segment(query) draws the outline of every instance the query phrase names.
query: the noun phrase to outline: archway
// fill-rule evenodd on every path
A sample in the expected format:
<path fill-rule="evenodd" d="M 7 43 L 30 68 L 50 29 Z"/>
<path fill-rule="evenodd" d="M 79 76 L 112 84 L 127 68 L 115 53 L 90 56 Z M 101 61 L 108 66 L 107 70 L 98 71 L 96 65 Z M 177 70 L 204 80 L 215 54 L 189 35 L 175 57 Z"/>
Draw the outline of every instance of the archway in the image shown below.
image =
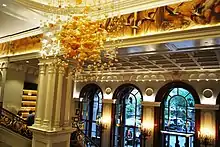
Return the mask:
<path fill-rule="evenodd" d="M 79 104 L 81 105 L 80 108 L 82 113 L 81 114 L 81 121 L 83 121 L 84 125 L 84 133 L 94 141 L 95 141 L 97 145 L 101 145 L 101 132 L 102 132 L 101 128 L 97 123 L 97 119 L 101 117 L 102 115 L 102 104 L 103 94 L 101 89 L 98 85 L 94 84 L 89 84 L 85 86 L 84 86 L 81 91 L 80 94 L 81 103 Z"/>
<path fill-rule="evenodd" d="M 141 92 L 135 85 L 129 84 L 125 84 L 120 86 L 115 90 L 115 91 L 113 95 L 113 99 L 115 99 L 115 103 L 113 106 L 112 119 L 113 117 L 112 134 L 112 139 L 111 146 L 116 147 L 141 147 L 141 141 L 142 143 L 141 137 L 141 133 L 140 129 L 142 118 L 142 107 L 141 103 L 143 99 Z"/>
<path fill-rule="evenodd" d="M 175 81 L 177 82 L 172 82 L 167 84 L 161 88 L 158 92 L 156 96 L 156 102 L 161 102 L 161 106 L 155 109 L 155 118 L 154 141 L 154 146 L 168 147 L 174 147 L 179 145 L 182 146 L 191 147 L 198 146 L 197 139 L 198 133 L 200 126 L 200 111 L 195 109 L 195 104 L 199 104 L 200 100 L 198 95 L 193 87 L 183 82 Z"/>

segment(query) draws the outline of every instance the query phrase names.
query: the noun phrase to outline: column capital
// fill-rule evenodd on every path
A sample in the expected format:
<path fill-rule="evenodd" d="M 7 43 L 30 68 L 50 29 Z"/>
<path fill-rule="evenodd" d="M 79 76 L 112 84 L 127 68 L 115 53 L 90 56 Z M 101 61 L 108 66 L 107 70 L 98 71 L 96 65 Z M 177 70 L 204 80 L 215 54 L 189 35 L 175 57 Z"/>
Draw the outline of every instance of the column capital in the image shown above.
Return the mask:
<path fill-rule="evenodd" d="M 9 64 L 9 62 L 5 60 L 3 60 L 1 61 L 0 59 L 0 69 L 4 69 L 8 68 Z"/>
<path fill-rule="evenodd" d="M 59 66 L 58 69 L 58 73 L 64 75 L 65 71 L 65 67 L 63 66 Z"/>

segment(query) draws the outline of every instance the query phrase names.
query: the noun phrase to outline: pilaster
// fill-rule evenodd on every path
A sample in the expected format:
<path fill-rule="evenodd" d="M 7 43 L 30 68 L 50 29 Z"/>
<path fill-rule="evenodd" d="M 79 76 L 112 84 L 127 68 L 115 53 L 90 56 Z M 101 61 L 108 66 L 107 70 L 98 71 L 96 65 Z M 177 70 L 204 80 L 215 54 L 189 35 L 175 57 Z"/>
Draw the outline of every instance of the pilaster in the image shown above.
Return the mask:
<path fill-rule="evenodd" d="M 112 99 L 103 99 L 103 106 L 102 121 L 103 119 L 102 123 L 105 123 L 102 125 L 106 125 L 106 128 L 103 128 L 102 131 L 102 143 L 101 141 L 102 145 L 100 146 L 103 146 L 110 145 L 111 141 L 110 137 L 111 135 L 111 124 L 112 120 L 111 122 L 112 117 L 111 119 L 112 113 L 112 106 L 114 102 L 114 100 Z"/>
<path fill-rule="evenodd" d="M 43 63 L 39 63 L 39 77 L 38 92 L 37 106 L 36 108 L 37 114 L 36 112 L 35 124 L 33 124 L 37 127 L 39 127 L 43 124 L 42 123 L 44 115 L 45 101 L 45 90 L 46 82 L 43 81 L 45 81 L 47 77 L 46 76 L 46 65 Z"/>
<path fill-rule="evenodd" d="M 60 118 L 61 113 L 61 109 L 62 97 L 62 93 L 64 80 L 65 68 L 63 66 L 59 66 L 61 67 L 58 67 L 58 75 L 57 88 L 56 99 L 57 97 L 56 101 L 55 112 L 54 127 L 55 129 L 59 129 L 61 121 L 61 116 Z"/>
<path fill-rule="evenodd" d="M 148 102 L 144 101 L 143 103 L 142 101 L 142 107 L 143 111 L 141 112 L 143 112 L 142 116 L 143 114 L 142 125 L 144 126 L 141 126 L 145 128 L 143 129 L 149 129 L 151 131 L 151 135 L 147 138 L 147 141 L 146 138 L 143 138 L 143 142 L 146 142 L 142 144 L 146 145 L 143 147 L 152 146 L 153 146 L 153 142 L 154 130 L 154 107 L 157 107 L 158 105 L 158 103 L 154 102 Z M 160 107 L 160 104 L 159 105 Z"/>
<path fill-rule="evenodd" d="M 44 116 L 43 125 L 42 127 L 46 129 L 51 130 L 53 128 L 52 119 L 54 102 L 55 94 L 56 72 L 56 68 L 57 68 L 55 63 L 51 62 L 45 64 L 47 64 L 47 82 L 46 91 L 47 89 L 46 94 L 45 107 Z"/>
<path fill-rule="evenodd" d="M 66 94 L 65 107 L 64 123 L 64 126 L 66 129 L 71 128 L 71 124 L 70 120 L 71 116 L 71 102 L 73 86 L 73 75 L 72 68 L 69 68 L 68 71 L 66 80 L 67 80 Z"/>
<path fill-rule="evenodd" d="M 3 60 L 1 61 L 0 59 L 0 108 L 3 107 L 3 99 L 4 95 L 5 85 L 7 77 L 6 78 L 7 74 L 8 64 L 8 60 Z"/>

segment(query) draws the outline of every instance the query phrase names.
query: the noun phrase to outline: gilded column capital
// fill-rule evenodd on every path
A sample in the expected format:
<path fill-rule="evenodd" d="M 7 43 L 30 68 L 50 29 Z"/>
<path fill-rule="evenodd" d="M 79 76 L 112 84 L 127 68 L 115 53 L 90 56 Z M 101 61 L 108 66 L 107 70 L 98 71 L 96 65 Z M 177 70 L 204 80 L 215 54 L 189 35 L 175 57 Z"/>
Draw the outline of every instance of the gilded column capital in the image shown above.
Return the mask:
<path fill-rule="evenodd" d="M 62 75 L 64 75 L 65 71 L 65 67 L 61 66 L 59 66 L 58 69 L 58 73 Z"/>
<path fill-rule="evenodd" d="M 4 69 L 8 68 L 9 64 L 9 62 L 7 61 L 0 61 L 0 69 Z"/>
<path fill-rule="evenodd" d="M 46 69 L 46 65 L 44 63 L 40 63 L 38 64 L 39 66 L 39 74 L 45 74 Z"/>
<path fill-rule="evenodd" d="M 57 68 L 56 64 L 52 63 L 48 63 L 46 64 L 48 68 L 48 73 L 52 73 L 51 74 L 55 73 Z"/>

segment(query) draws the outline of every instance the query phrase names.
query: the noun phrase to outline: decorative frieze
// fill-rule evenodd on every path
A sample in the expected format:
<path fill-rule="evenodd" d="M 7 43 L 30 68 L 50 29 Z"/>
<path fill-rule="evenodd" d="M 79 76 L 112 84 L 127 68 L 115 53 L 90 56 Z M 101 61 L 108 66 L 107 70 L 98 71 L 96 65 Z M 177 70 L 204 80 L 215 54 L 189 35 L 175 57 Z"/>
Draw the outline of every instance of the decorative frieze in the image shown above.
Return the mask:
<path fill-rule="evenodd" d="M 195 71 L 189 71 L 169 72 L 162 72 L 164 73 L 158 72 L 143 72 L 137 73 L 139 72 L 134 73 L 120 72 L 116 73 L 112 72 L 102 73 L 79 74 L 76 75 L 76 77 L 75 81 L 78 82 L 87 82 L 91 81 L 96 82 L 110 82 L 129 81 L 135 82 L 154 81 L 158 82 L 161 81 L 166 81 L 179 80 L 198 81 L 207 81 L 212 80 L 216 81 L 220 80 L 220 70 L 218 71 L 210 71 L 206 70 L 208 71 L 201 71 L 203 72 Z"/>

